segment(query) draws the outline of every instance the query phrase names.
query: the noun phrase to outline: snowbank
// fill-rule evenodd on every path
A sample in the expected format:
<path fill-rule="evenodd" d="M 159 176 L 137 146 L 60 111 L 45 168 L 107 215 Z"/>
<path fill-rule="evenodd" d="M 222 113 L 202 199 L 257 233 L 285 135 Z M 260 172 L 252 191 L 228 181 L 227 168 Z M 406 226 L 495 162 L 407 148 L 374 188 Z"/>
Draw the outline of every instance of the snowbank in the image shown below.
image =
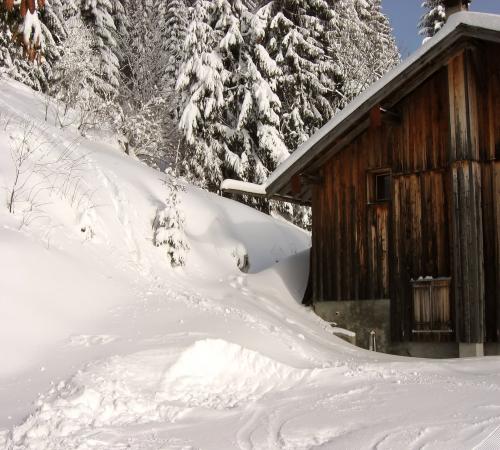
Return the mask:
<path fill-rule="evenodd" d="M 232 408 L 246 402 L 260 398 L 267 392 L 281 390 L 292 387 L 305 377 L 306 371 L 294 369 L 285 365 L 272 360 L 258 353 L 227 342 L 223 340 L 208 339 L 196 342 L 193 346 L 184 351 L 176 362 L 167 372 L 163 380 L 159 398 L 178 401 L 189 406 L 200 406 L 217 409 Z"/>

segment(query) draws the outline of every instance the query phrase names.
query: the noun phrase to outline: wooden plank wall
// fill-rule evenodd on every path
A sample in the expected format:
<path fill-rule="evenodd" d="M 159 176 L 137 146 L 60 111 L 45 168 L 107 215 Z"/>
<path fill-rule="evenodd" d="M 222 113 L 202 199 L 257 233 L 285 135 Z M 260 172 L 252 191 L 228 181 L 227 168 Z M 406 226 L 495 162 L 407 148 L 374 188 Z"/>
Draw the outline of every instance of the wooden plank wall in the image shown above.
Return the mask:
<path fill-rule="evenodd" d="M 485 314 L 486 342 L 500 342 L 500 336 L 500 62 L 497 56 L 500 49 L 500 45 L 492 44 L 485 44 L 477 51 L 475 64 L 478 69 L 479 108 L 479 121 L 480 125 L 479 146 L 481 164 L 483 212 L 484 265 L 485 291 Z"/>
<path fill-rule="evenodd" d="M 439 277 L 447 277 L 451 275 L 451 256 L 449 248 L 450 231 L 449 178 L 447 173 L 449 146 L 449 109 L 447 89 L 447 70 L 441 70 L 402 101 L 399 107 L 402 117 L 402 122 L 398 130 L 397 146 L 393 147 L 393 181 L 391 239 L 391 322 L 392 338 L 397 341 L 417 338 L 411 333 L 413 318 L 411 280 L 426 276 Z"/>
<path fill-rule="evenodd" d="M 314 188 L 313 201 L 313 253 L 312 257 L 313 275 L 313 299 L 318 300 L 349 300 L 383 298 L 389 297 L 388 246 L 388 205 L 367 205 L 366 172 L 373 167 L 385 167 L 389 165 L 391 130 L 386 130 L 371 130 L 352 143 L 349 149 L 344 151 L 324 165 L 322 174 L 325 183 Z M 381 148 L 381 142 L 385 142 L 385 148 Z"/>
<path fill-rule="evenodd" d="M 455 291 L 456 325 L 459 342 L 475 343 L 484 342 L 485 332 L 484 258 L 483 249 L 482 200 L 482 189 L 481 166 L 479 162 L 465 160 L 452 163 L 451 169 L 453 197 L 452 214 L 452 239 L 451 246 L 453 254 L 453 284 Z"/>
<path fill-rule="evenodd" d="M 450 112 L 450 170 L 452 185 L 452 203 L 451 212 L 452 238 L 450 244 L 453 255 L 453 271 L 452 275 L 456 313 L 456 332 L 458 341 L 468 343 L 484 343 L 485 333 L 485 296 L 482 209 L 482 182 L 479 144 L 480 140 L 479 135 L 484 126 L 479 124 L 479 83 L 477 59 L 478 49 L 467 48 L 452 58 L 448 65 Z"/>
<path fill-rule="evenodd" d="M 393 179 L 394 187 L 393 202 L 392 249 L 391 267 L 392 271 L 391 296 L 393 339 L 403 340 L 412 338 L 412 299 L 411 280 L 429 276 L 436 278 L 451 276 L 449 241 L 449 188 L 446 182 L 447 176 L 445 172 L 436 170 L 416 174 L 397 176 Z"/>
<path fill-rule="evenodd" d="M 323 168 L 324 185 L 315 187 L 313 197 L 313 299 L 322 301 L 390 298 L 395 320 L 391 327 L 399 339 L 409 335 L 411 325 L 412 303 L 410 279 L 422 276 L 450 276 L 448 213 L 445 168 L 447 163 L 448 139 L 448 125 L 447 118 L 448 104 L 446 71 L 442 71 L 404 100 L 397 108 L 401 116 L 401 124 L 384 122 L 380 128 L 371 128 L 359 137 L 349 146 L 325 164 Z M 393 174 L 392 201 L 386 203 L 370 204 L 367 197 L 367 172 L 381 168 L 389 168 Z"/>

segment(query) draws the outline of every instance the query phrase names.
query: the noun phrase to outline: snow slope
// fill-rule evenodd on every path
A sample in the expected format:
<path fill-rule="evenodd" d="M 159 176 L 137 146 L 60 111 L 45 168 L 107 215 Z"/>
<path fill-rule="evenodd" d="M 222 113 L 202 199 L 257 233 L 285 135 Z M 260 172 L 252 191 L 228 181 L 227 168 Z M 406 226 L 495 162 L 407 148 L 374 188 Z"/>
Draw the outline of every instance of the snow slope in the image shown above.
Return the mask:
<path fill-rule="evenodd" d="M 46 123 L 44 99 L 17 83 L 0 79 L 0 347 L 0 449 L 211 449 L 412 448 L 499 448 L 500 436 L 500 358 L 440 361 L 414 360 L 367 352 L 348 345 L 331 334 L 331 327 L 300 304 L 307 277 L 309 236 L 295 227 L 187 185 L 180 202 L 186 216 L 186 233 L 191 247 L 186 268 L 171 269 L 163 249 L 153 246 L 152 220 L 168 195 L 165 176 L 120 153 L 109 138 L 81 139 L 71 129 L 61 130 L 53 126 L 53 114 Z M 24 143 L 31 150 L 21 172 L 12 215 L 6 208 L 16 173 L 11 154 L 18 154 Z M 249 273 L 239 272 L 236 259 L 247 251 L 250 263 Z"/>

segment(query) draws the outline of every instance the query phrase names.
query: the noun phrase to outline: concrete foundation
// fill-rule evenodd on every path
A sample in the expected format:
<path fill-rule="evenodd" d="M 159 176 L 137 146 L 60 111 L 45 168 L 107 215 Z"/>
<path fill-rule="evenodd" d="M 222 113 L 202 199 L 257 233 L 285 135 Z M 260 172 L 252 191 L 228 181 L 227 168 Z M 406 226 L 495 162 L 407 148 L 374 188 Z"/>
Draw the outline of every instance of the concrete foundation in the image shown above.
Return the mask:
<path fill-rule="evenodd" d="M 475 357 L 484 356 L 484 344 L 482 343 L 460 343 L 458 344 L 459 348 L 459 356 L 460 358 L 469 357 Z"/>
<path fill-rule="evenodd" d="M 349 335 L 343 332 L 336 331 L 334 328 L 333 333 L 334 335 L 346 341 L 355 346 L 357 346 L 356 337 L 356 335 Z"/>
<path fill-rule="evenodd" d="M 454 342 L 401 342 L 392 344 L 389 352 L 393 354 L 410 357 L 427 358 L 439 359 L 448 358 L 457 358 L 459 355 L 458 344 Z"/>
<path fill-rule="evenodd" d="M 320 317 L 329 322 L 334 323 L 339 327 L 353 332 L 357 335 L 351 338 L 339 332 L 338 336 L 364 349 L 370 349 L 370 332 L 375 331 L 376 348 L 378 352 L 390 353 L 404 356 L 426 358 L 443 358 L 474 357 L 488 355 L 500 355 L 500 343 L 471 343 L 473 344 L 450 342 L 402 342 L 390 343 L 390 300 L 386 299 L 379 300 L 365 300 L 317 302 L 313 304 L 313 309 Z"/>
<path fill-rule="evenodd" d="M 367 349 L 370 347 L 370 335 L 371 331 L 375 331 L 375 335 L 377 351 L 384 352 L 388 352 L 390 345 L 390 301 L 386 299 L 379 300 L 340 301 L 322 302 L 314 303 L 313 307 L 316 313 L 326 321 L 336 323 L 338 327 L 346 329 L 356 333 L 356 344 L 360 347 Z"/>
<path fill-rule="evenodd" d="M 484 346 L 484 352 L 485 356 L 496 356 L 500 355 L 500 343 L 485 343 Z"/>

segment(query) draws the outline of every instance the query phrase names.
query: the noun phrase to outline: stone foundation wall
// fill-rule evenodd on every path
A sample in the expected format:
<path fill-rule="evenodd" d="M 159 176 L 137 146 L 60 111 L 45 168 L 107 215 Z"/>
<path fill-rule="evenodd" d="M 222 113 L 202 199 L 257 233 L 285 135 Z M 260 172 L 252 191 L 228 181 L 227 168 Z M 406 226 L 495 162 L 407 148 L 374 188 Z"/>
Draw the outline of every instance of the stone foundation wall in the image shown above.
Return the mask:
<path fill-rule="evenodd" d="M 375 331 L 375 337 L 378 351 L 387 353 L 390 349 L 390 300 L 387 299 L 377 300 L 340 301 L 320 302 L 314 303 L 313 307 L 315 312 L 322 318 L 327 321 L 336 323 L 338 327 L 343 328 L 356 333 L 356 345 L 369 350 L 370 344 L 370 334 L 372 330 Z"/>
<path fill-rule="evenodd" d="M 334 322 L 336 326 L 356 333 L 356 337 L 348 339 L 344 336 L 339 336 L 362 348 L 370 349 L 370 333 L 374 330 L 377 347 L 376 351 L 404 356 L 427 358 L 452 358 L 477 356 L 488 355 L 500 355 L 500 343 L 492 343 L 480 344 L 480 351 L 476 348 L 477 344 L 460 345 L 455 342 L 402 342 L 390 343 L 390 300 L 386 299 L 374 300 L 339 301 L 319 302 L 313 303 L 313 308 L 317 315 L 329 322 Z"/>

